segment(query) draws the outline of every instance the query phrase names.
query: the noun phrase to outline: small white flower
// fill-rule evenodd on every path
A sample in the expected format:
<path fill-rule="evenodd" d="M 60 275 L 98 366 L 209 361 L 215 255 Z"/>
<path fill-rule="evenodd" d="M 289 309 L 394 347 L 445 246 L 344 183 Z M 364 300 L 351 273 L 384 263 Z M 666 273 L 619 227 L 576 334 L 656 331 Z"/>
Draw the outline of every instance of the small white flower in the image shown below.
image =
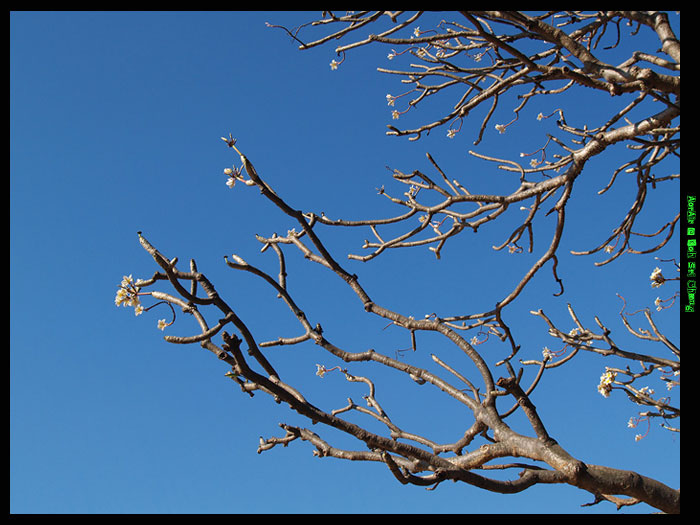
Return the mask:
<path fill-rule="evenodd" d="M 139 286 L 134 281 L 132 275 L 124 276 L 117 291 L 115 298 L 115 306 L 127 306 L 140 307 L 140 300 L 138 296 Z"/>
<path fill-rule="evenodd" d="M 447 137 L 451 139 L 456 135 L 457 131 L 458 130 L 452 129 L 448 129 L 447 133 Z"/>
<path fill-rule="evenodd" d="M 664 308 L 660 305 L 662 301 L 660 297 L 657 297 L 654 302 L 654 303 L 656 306 L 657 311 L 660 311 Z"/>
<path fill-rule="evenodd" d="M 421 32 L 419 27 L 416 27 L 413 32 L 413 33 L 415 37 L 419 37 Z"/>
<path fill-rule="evenodd" d="M 395 100 L 395 96 L 394 98 L 391 94 L 387 94 L 386 96 L 387 104 L 390 106 L 394 106 Z"/>
<path fill-rule="evenodd" d="M 330 63 L 331 70 L 336 70 L 338 67 L 339 63 L 334 60 L 333 59 Z"/>
<path fill-rule="evenodd" d="M 115 299 L 115 305 L 118 306 L 122 305 L 128 297 L 128 292 L 123 288 L 119 288 L 117 291 Z"/>
<path fill-rule="evenodd" d="M 504 133 L 506 129 L 506 126 L 501 124 L 496 124 L 498 125 L 495 125 L 496 130 L 498 130 L 500 134 Z"/>
<path fill-rule="evenodd" d="M 545 116 L 540 112 L 537 116 L 537 120 L 539 121 L 545 118 Z"/>
<path fill-rule="evenodd" d="M 397 110 L 393 110 L 392 113 L 392 119 L 399 119 L 400 114 L 399 113 Z"/>
<path fill-rule="evenodd" d="M 160 330 L 164 330 L 168 325 L 168 324 L 165 319 L 162 319 L 158 320 L 157 326 Z"/>
<path fill-rule="evenodd" d="M 394 60 L 392 59 L 396 56 L 394 52 L 387 54 L 387 58 L 390 60 Z"/>
<path fill-rule="evenodd" d="M 655 268 L 650 276 L 650 280 L 652 281 L 651 286 L 655 288 L 660 286 L 665 283 L 665 279 L 660 268 L 656 267 Z"/>
<path fill-rule="evenodd" d="M 233 172 L 234 171 L 230 168 L 226 168 L 222 171 L 227 175 L 231 175 Z"/>
<path fill-rule="evenodd" d="M 226 182 L 226 184 L 229 188 L 233 188 L 235 184 L 236 180 L 234 177 L 229 177 Z"/>
<path fill-rule="evenodd" d="M 611 385 L 614 380 L 616 376 L 616 372 L 606 371 L 601 376 L 599 385 L 597 387 L 598 392 L 605 397 L 608 398 L 612 389 Z"/>
<path fill-rule="evenodd" d="M 325 366 L 318 364 L 316 364 L 317 368 L 316 375 L 323 377 L 327 370 L 326 371 Z"/>

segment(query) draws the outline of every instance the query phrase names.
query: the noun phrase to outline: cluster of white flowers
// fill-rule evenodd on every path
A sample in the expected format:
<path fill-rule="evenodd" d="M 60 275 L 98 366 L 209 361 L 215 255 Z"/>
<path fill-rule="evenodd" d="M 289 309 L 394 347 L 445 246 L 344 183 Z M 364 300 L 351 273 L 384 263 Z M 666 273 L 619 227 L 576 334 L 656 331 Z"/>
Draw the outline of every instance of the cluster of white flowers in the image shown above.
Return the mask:
<path fill-rule="evenodd" d="M 224 168 L 224 175 L 225 173 L 228 177 L 226 184 L 229 188 L 233 188 L 235 184 L 236 180 L 235 176 L 234 175 L 235 171 L 234 170 L 230 168 L 226 168 L 225 170 Z"/>
<path fill-rule="evenodd" d="M 242 178 L 242 172 L 245 166 L 241 165 L 241 166 L 237 168 L 234 166 L 231 168 L 226 168 L 222 171 L 227 177 L 226 185 L 230 188 L 232 188 L 235 186 L 237 179 L 247 185 L 251 185 L 254 183 L 252 181 L 248 181 Z M 223 136 L 222 139 L 227 140 L 223 138 Z"/>
<path fill-rule="evenodd" d="M 612 384 L 616 377 L 616 372 L 606 370 L 601 376 L 599 385 L 598 385 L 597 389 L 600 394 L 607 398 L 609 396 L 612 389 Z"/>
<path fill-rule="evenodd" d="M 145 310 L 141 303 L 138 282 L 134 280 L 131 274 L 128 276 L 124 276 L 117 291 L 115 299 L 115 304 L 117 307 L 122 306 L 129 306 L 134 307 L 134 312 L 136 316 L 142 314 Z M 157 325 L 159 329 L 163 330 L 173 322 L 168 323 L 165 319 L 159 319 Z"/>
<path fill-rule="evenodd" d="M 542 353 L 543 359 L 551 359 L 555 357 L 555 355 L 549 348 L 545 346 L 543 349 Z"/>
<path fill-rule="evenodd" d="M 130 306 L 135 308 L 135 315 L 140 315 L 144 310 L 140 302 L 138 295 L 139 288 L 135 283 L 131 274 L 128 276 L 124 276 L 117 291 L 115 299 L 115 306 Z"/>
<path fill-rule="evenodd" d="M 662 270 L 656 266 L 650 276 L 651 286 L 655 288 L 661 286 L 666 280 L 662 274 Z"/>
<path fill-rule="evenodd" d="M 647 386 L 644 386 L 638 391 L 642 394 L 649 396 L 653 395 L 655 392 L 653 389 Z"/>

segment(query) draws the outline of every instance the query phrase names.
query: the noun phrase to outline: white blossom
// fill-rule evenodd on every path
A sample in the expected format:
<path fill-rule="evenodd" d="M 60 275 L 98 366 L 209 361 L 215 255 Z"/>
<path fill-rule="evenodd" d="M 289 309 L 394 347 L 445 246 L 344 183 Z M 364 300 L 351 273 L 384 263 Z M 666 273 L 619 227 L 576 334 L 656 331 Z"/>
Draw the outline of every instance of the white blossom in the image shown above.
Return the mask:
<path fill-rule="evenodd" d="M 665 279 L 660 268 L 656 267 L 653 271 L 650 276 L 651 286 L 655 288 L 660 286 L 665 283 Z"/>

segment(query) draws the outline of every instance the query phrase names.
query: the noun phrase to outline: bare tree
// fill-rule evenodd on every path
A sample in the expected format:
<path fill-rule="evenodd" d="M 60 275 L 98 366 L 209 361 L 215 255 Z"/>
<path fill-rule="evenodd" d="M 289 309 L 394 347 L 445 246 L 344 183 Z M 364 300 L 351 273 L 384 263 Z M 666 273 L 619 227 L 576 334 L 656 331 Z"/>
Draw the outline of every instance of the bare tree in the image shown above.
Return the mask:
<path fill-rule="evenodd" d="M 656 253 L 672 238 L 680 213 L 662 219 L 657 231 L 648 234 L 634 230 L 650 186 L 681 178 L 679 173 L 658 170 L 675 166 L 680 154 L 680 46 L 665 12 L 616 11 L 602 12 L 549 12 L 537 15 L 508 11 L 463 11 L 431 28 L 419 26 L 424 13 L 366 11 L 338 14 L 326 11 L 321 18 L 295 28 L 267 24 L 284 30 L 305 50 L 343 38 L 352 40 L 338 47 L 330 68 L 340 68 L 348 52 L 362 45 L 386 45 L 390 60 L 414 59 L 407 67 L 378 70 L 398 77 L 407 91 L 386 97 L 396 119 L 439 92 L 456 100 L 451 109 L 410 130 L 389 125 L 387 134 L 415 140 L 441 127 L 449 139 L 463 132 L 463 122 L 482 104 L 489 106 L 484 117 L 472 128 L 478 146 L 499 103 L 516 98 L 512 122 L 494 125 L 502 133 L 533 99 L 578 89 L 600 90 L 602 96 L 635 95 L 601 122 L 578 127 L 567 123 L 564 108 L 538 118 L 556 117 L 560 136 L 548 135 L 539 151 L 524 155 L 528 164 L 469 151 L 473 155 L 519 177 L 519 187 L 510 194 L 476 194 L 445 172 L 429 153 L 426 158 L 437 174 L 430 176 L 417 169 L 410 173 L 393 170 L 392 179 L 407 189 L 399 197 L 382 188 L 378 191 L 403 211 L 391 218 L 333 219 L 323 214 L 296 209 L 266 182 L 230 135 L 222 139 L 240 155 L 240 167 L 225 170 L 230 186 L 239 183 L 256 188 L 283 214 L 299 224 L 284 235 L 257 236 L 263 251 L 273 251 L 280 268 L 276 276 L 236 255 L 224 259 L 229 268 L 253 274 L 267 283 L 286 304 L 300 324 L 300 334 L 261 342 L 191 259 L 188 271 L 177 269 L 177 258 L 166 257 L 139 232 L 139 241 L 161 269 L 148 280 L 123 279 L 115 303 L 145 311 L 140 298 L 146 295 L 165 303 L 194 317 L 202 331 L 196 335 L 164 338 L 174 344 L 199 343 L 231 367 L 227 374 L 249 396 L 261 391 L 286 404 L 313 423 L 327 425 L 358 439 L 364 450 L 339 449 L 308 428 L 281 423 L 285 435 L 261 440 L 258 452 L 301 439 L 314 445 L 316 455 L 384 463 L 399 482 L 433 488 L 446 480 L 458 481 L 503 494 L 521 492 L 538 483 L 570 484 L 594 495 L 592 504 L 607 500 L 620 507 L 643 502 L 665 512 L 680 513 L 680 491 L 635 472 L 587 463 L 570 455 L 551 435 L 530 398 L 544 374 L 571 361 L 582 351 L 629 360 L 627 368 L 607 367 L 598 389 L 605 397 L 616 389 L 647 409 L 629 422 L 631 426 L 650 418 L 662 418 L 666 428 L 677 433 L 680 408 L 634 384 L 637 379 L 658 372 L 670 387 L 680 388 L 680 349 L 656 327 L 649 309 L 642 310 L 650 330 L 633 330 L 622 296 L 621 322 L 637 338 L 657 343 L 655 354 L 617 346 L 604 322 L 596 316 L 597 330 L 584 326 L 570 303 L 567 310 L 576 327 L 569 331 L 558 328 L 543 310 L 531 311 L 563 346 L 560 350 L 545 349 L 541 359 L 516 359 L 521 348 L 502 315 L 543 266 L 549 265 L 560 296 L 565 284 L 557 273 L 558 251 L 574 184 L 590 160 L 617 143 L 627 144 L 631 157 L 616 169 L 600 194 L 610 190 L 621 172 L 636 177 L 638 191 L 624 219 L 597 246 L 573 255 L 607 254 L 600 267 L 624 255 Z M 380 305 L 327 247 L 320 228 L 367 228 L 375 237 L 363 244 L 364 254 L 349 254 L 348 258 L 366 262 L 392 249 L 428 246 L 438 259 L 445 244 L 465 231 L 473 232 L 502 215 L 510 206 L 526 204 L 527 217 L 495 250 L 522 251 L 521 241 L 527 233 L 528 252 L 533 252 L 535 218 L 554 213 L 557 225 L 546 249 L 509 293 L 494 300 L 494 309 L 442 317 L 432 314 L 419 319 Z M 299 344 L 309 340 L 343 363 L 376 363 L 402 373 L 418 384 L 432 385 L 472 412 L 473 422 L 454 443 L 437 443 L 414 430 L 401 428 L 384 409 L 372 379 L 351 373 L 348 367 L 318 365 L 318 375 L 339 370 L 347 380 L 367 384 L 366 408 L 349 399 L 347 406 L 327 411 L 313 404 L 273 366 L 262 351 L 273 346 Z M 439 374 L 373 349 L 355 353 L 331 342 L 318 320 L 309 318 L 287 285 L 286 249 L 297 249 L 306 259 L 331 271 L 353 291 L 365 311 L 407 331 L 415 351 L 417 332 L 436 332 L 470 360 L 477 373 L 469 377 L 451 365 L 448 358 L 430 354 Z M 617 65 L 604 61 L 626 37 L 650 30 L 658 35 L 659 51 L 636 51 Z M 497 336 L 508 349 L 506 357 L 493 364 L 477 348 L 483 337 Z M 386 433 L 376 433 L 342 416 L 356 411 L 384 425 Z M 534 436 L 516 432 L 507 419 L 519 410 L 527 417 Z M 517 469 L 519 475 L 509 480 L 494 479 L 487 471 Z M 671 280 L 657 267 L 649 278 L 655 288 Z M 169 281 L 175 294 L 150 289 L 162 281 Z M 657 300 L 657 310 L 672 306 L 675 297 Z M 650 246 L 632 247 L 633 239 L 653 239 Z M 528 385 L 523 379 L 526 367 L 535 371 Z M 307 31 L 322 31 L 313 41 L 305 37 Z M 613 43 L 602 48 L 603 35 Z M 506 464 L 493 461 L 519 457 Z"/>

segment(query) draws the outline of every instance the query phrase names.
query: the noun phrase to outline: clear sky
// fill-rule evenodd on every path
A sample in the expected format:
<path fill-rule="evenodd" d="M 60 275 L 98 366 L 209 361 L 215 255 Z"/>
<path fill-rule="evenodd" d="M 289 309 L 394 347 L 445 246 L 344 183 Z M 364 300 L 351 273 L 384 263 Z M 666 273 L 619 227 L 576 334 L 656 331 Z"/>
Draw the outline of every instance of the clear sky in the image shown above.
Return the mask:
<path fill-rule="evenodd" d="M 315 458 L 311 444 L 299 441 L 256 455 L 259 437 L 283 436 L 278 422 L 308 425 L 300 416 L 261 393 L 251 399 L 224 375 L 228 368 L 198 345 L 184 346 L 165 343 L 156 321 L 171 314 L 164 305 L 136 318 L 130 309 L 114 307 L 114 294 L 124 274 L 147 279 L 158 268 L 138 242 L 139 229 L 166 257 L 193 258 L 260 341 L 301 334 L 300 327 L 271 291 L 253 277 L 226 268 L 222 255 L 235 253 L 276 275 L 276 258 L 261 250 L 253 234 L 283 233 L 295 225 L 243 184 L 229 190 L 222 170 L 240 162 L 219 138 L 231 132 L 263 178 L 294 207 L 347 219 L 395 215 L 399 211 L 375 190 L 382 185 L 400 194 L 386 167 L 434 174 L 424 154 L 429 151 L 445 171 L 476 191 L 514 191 L 514 176 L 469 156 L 481 119 L 467 122 L 452 141 L 442 129 L 417 142 L 384 135 L 392 119 L 385 95 L 406 89 L 396 78 L 377 73 L 376 66 L 389 66 L 386 48 L 357 48 L 332 72 L 333 46 L 302 52 L 282 30 L 265 27 L 265 22 L 294 26 L 311 18 L 305 13 L 243 12 L 13 12 L 10 16 L 10 271 L 10 510 L 14 513 L 372 513 L 615 512 L 612 504 L 581 508 L 593 496 L 566 486 L 541 486 L 513 496 L 493 494 L 463 484 L 443 483 L 434 491 L 398 484 L 385 465 Z M 540 307 L 567 330 L 573 326 L 565 308 L 571 302 L 586 326 L 597 331 L 593 316 L 598 315 L 619 345 L 645 352 L 656 351 L 628 335 L 618 317 L 623 294 L 631 311 L 652 306 L 657 295 L 671 296 L 677 288 L 651 289 L 648 276 L 659 263 L 652 257 L 678 258 L 678 233 L 659 254 L 627 256 L 601 268 L 592 267 L 602 256 L 576 258 L 566 253 L 595 247 L 623 219 L 637 192 L 635 180 L 622 178 L 607 195 L 597 196 L 612 172 L 632 155 L 619 147 L 611 158 L 594 160 L 578 180 L 570 203 L 558 270 L 567 292 L 557 299 L 549 262 L 505 314 L 526 358 L 539 359 L 543 346 L 557 347 L 542 320 L 527 313 Z M 473 235 L 467 231 L 447 244 L 439 262 L 426 247 L 388 253 L 366 264 L 345 260 L 345 253 L 359 253 L 370 231 L 318 229 L 334 255 L 356 274 L 375 302 L 417 317 L 433 312 L 444 315 L 492 308 L 550 243 L 552 216 L 535 224 L 535 253 L 518 255 L 490 249 L 519 224 L 515 208 L 500 222 Z M 634 470 L 678 488 L 680 481 L 680 437 L 653 424 L 648 436 L 636 443 L 627 422 L 636 407 L 620 397 L 603 398 L 595 390 L 605 365 L 627 364 L 580 354 L 575 363 L 548 372 L 533 399 L 549 432 L 573 455 L 589 463 Z M 321 323 L 329 340 L 353 352 L 374 348 L 389 355 L 410 346 L 406 332 L 365 314 L 360 303 L 336 276 L 289 250 L 289 289 L 314 324 Z M 457 440 L 472 419 L 440 394 L 372 366 L 352 365 L 349 372 L 377 379 L 378 394 L 394 421 L 419 421 L 411 429 L 445 443 Z M 573 125 L 600 125 L 622 100 L 592 91 L 579 91 L 576 100 L 539 101 L 502 135 L 490 125 L 478 152 L 517 160 L 519 152 L 536 150 L 556 127 L 535 117 L 568 102 L 566 118 Z M 268 350 L 268 359 L 315 403 L 328 411 L 345 406 L 348 395 L 361 404 L 364 385 L 348 384 L 340 374 L 315 375 L 315 364 L 342 365 L 310 344 Z M 680 191 L 676 180 L 651 192 L 636 231 L 653 232 L 675 216 Z M 418 334 L 418 351 L 399 355 L 416 366 L 432 366 L 428 354 L 440 351 L 458 364 L 460 358 L 442 341 Z M 678 307 L 654 313 L 654 319 L 670 339 L 680 343 Z M 516 101 L 504 96 L 492 123 L 510 122 Z M 426 103 L 398 122 L 427 122 L 437 108 Z M 480 348 L 492 363 L 507 355 L 507 347 L 492 340 Z M 318 426 L 312 429 L 333 444 L 362 449 L 360 445 Z M 195 327 L 181 314 L 165 334 L 192 335 Z M 655 376 L 648 381 L 658 392 L 665 387 Z M 642 314 L 636 315 L 634 327 L 646 327 Z M 642 504 L 622 512 L 649 512 Z M 680 405 L 680 390 L 668 394 Z M 671 16 L 679 31 L 680 16 Z"/>

